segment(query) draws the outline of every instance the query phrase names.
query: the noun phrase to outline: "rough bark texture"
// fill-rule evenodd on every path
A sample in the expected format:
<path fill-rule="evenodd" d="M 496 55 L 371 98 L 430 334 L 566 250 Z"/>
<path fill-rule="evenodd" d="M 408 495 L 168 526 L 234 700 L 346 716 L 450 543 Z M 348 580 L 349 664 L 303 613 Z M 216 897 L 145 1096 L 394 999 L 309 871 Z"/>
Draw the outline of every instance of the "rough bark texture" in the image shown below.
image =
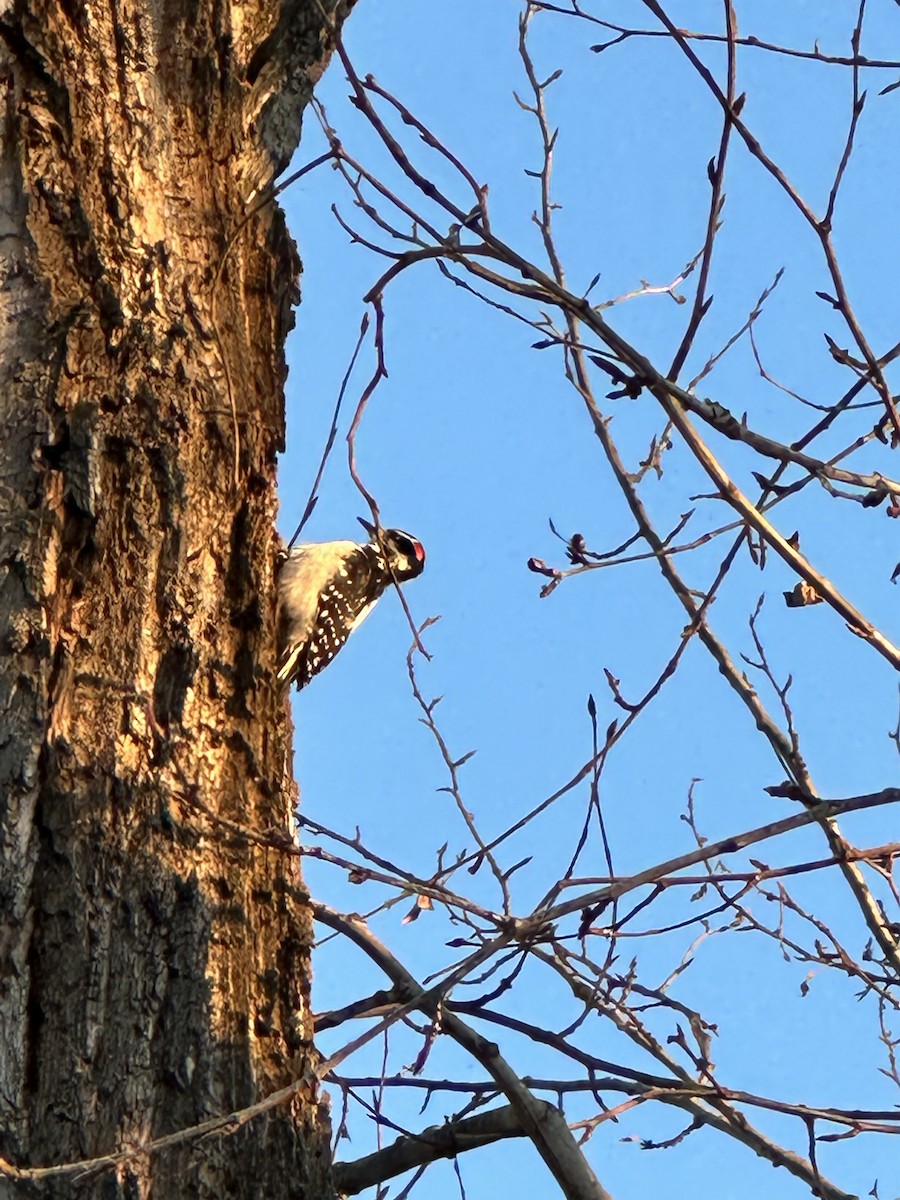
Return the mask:
<path fill-rule="evenodd" d="M 310 923 L 295 859 L 226 832 L 217 817 L 262 831 L 288 829 L 292 800 L 289 720 L 274 678 L 275 464 L 283 439 L 283 348 L 299 265 L 278 211 L 269 204 L 242 228 L 222 267 L 223 253 L 258 193 L 285 163 L 299 133 L 299 113 L 328 57 L 317 0 L 14 0 L 0 12 L 4 135 L 0 179 L 0 1157 L 17 1166 L 47 1166 L 115 1152 L 248 1105 L 302 1076 L 311 1054 L 308 1000 Z M 328 1196 L 326 1123 L 313 1087 L 228 1135 L 191 1141 L 95 1175 L 18 1183 L 0 1173 L 0 1196 L 269 1197 Z"/>

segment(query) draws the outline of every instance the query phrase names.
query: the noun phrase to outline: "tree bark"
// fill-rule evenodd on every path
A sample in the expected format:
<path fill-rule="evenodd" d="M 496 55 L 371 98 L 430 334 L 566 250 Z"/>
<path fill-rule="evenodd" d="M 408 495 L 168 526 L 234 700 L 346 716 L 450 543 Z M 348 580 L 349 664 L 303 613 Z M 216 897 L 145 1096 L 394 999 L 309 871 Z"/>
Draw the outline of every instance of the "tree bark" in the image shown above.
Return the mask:
<path fill-rule="evenodd" d="M 295 857 L 234 834 L 233 825 L 287 834 L 293 800 L 289 716 L 274 679 L 275 466 L 283 441 L 284 340 L 291 323 L 299 264 L 279 210 L 271 203 L 241 222 L 297 143 L 301 110 L 328 59 L 328 44 L 317 0 L 111 0 L 15 0 L 0 13 L 4 137 L 0 176 L 0 734 L 0 1154 L 7 1164 L 33 1169 L 127 1150 L 253 1103 L 303 1076 L 312 1056 L 308 998 L 311 925 Z M 85 1177 L 51 1176 L 40 1184 L 41 1196 L 314 1197 L 330 1195 L 326 1117 L 312 1082 L 287 1103 L 221 1135 L 192 1139 Z M 3 1168 L 0 1195 L 36 1194 Z"/>

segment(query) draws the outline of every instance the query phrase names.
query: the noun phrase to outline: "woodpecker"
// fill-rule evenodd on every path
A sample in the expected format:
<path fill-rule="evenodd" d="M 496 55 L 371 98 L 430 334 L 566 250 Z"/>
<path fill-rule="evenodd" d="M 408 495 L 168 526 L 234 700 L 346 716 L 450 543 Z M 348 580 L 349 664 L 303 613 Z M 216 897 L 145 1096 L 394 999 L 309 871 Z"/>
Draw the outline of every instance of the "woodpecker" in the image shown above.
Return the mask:
<path fill-rule="evenodd" d="M 287 686 L 296 681 L 299 690 L 330 663 L 391 583 L 402 583 L 423 573 L 426 552 L 419 540 L 398 529 L 382 529 L 380 539 L 376 527 L 360 519 L 371 538 L 366 545 L 347 540 L 299 545 L 290 552 L 278 575 L 278 628 L 279 650 L 278 679 Z"/>

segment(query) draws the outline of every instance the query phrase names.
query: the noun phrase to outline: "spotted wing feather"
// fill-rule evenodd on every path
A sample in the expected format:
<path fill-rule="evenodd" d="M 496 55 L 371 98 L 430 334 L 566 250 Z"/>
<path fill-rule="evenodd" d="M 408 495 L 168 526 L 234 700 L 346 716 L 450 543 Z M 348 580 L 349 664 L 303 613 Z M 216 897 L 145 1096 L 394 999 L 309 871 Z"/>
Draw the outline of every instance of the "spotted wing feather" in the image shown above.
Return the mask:
<path fill-rule="evenodd" d="M 342 554 L 332 574 L 324 580 L 318 592 L 316 609 L 307 613 L 304 622 L 305 628 L 296 630 L 286 647 L 285 656 L 279 670 L 279 677 L 285 680 L 296 680 L 298 688 L 302 688 L 318 673 L 326 667 L 341 649 L 353 631 L 366 617 L 383 591 L 384 573 L 379 567 L 378 556 L 372 547 L 360 546 L 348 554 Z"/>

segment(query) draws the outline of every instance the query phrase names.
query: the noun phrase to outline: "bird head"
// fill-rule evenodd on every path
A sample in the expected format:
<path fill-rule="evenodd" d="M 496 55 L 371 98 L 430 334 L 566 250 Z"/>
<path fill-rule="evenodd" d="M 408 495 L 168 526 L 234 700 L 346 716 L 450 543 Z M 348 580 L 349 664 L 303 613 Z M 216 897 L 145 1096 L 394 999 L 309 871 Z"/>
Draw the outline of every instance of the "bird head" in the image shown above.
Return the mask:
<path fill-rule="evenodd" d="M 397 582 L 403 582 L 416 577 L 423 572 L 425 564 L 425 552 L 421 543 L 411 535 L 399 529 L 380 529 L 380 536 L 376 527 L 363 519 L 357 518 L 370 535 L 372 544 L 384 554 L 386 563 Z"/>

